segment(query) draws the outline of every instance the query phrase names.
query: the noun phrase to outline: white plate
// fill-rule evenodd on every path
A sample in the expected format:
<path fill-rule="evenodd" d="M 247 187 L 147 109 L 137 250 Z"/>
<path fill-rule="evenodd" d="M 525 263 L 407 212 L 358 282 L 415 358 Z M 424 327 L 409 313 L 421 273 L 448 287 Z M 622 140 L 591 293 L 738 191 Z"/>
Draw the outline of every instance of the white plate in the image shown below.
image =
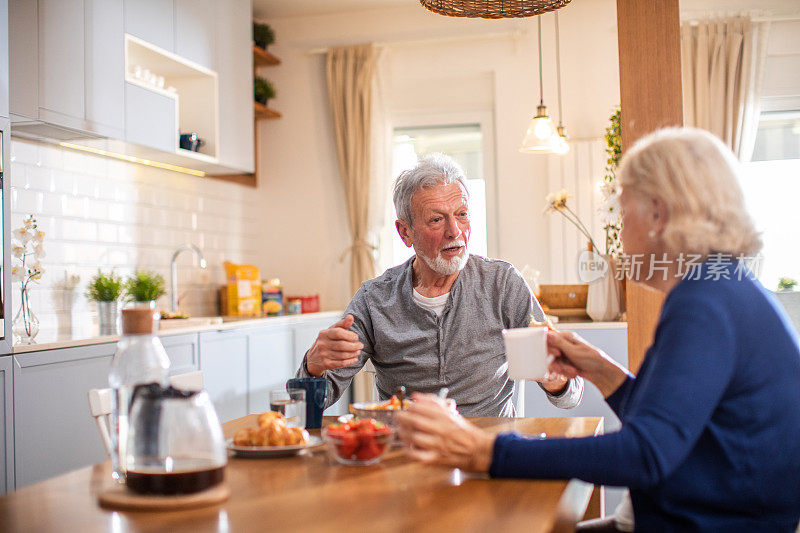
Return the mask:
<path fill-rule="evenodd" d="M 309 444 L 299 445 L 275 446 L 240 446 L 234 445 L 232 438 L 226 440 L 227 448 L 232 451 L 235 455 L 240 457 L 261 458 L 284 457 L 298 454 L 300 451 L 318 446 L 323 443 L 321 438 L 313 435 L 309 437 Z"/>

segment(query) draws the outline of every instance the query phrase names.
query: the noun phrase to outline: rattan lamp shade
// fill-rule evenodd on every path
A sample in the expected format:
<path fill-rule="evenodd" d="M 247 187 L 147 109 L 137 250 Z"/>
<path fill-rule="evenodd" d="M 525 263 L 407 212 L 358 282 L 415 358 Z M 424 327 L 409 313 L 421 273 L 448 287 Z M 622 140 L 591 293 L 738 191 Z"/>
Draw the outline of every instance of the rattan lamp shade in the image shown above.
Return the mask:
<path fill-rule="evenodd" d="M 444 15 L 458 17 L 495 19 L 502 18 L 520 18 L 540 15 L 547 12 L 556 10 L 569 4 L 571 0 L 420 0 L 421 5 L 432 12 Z"/>

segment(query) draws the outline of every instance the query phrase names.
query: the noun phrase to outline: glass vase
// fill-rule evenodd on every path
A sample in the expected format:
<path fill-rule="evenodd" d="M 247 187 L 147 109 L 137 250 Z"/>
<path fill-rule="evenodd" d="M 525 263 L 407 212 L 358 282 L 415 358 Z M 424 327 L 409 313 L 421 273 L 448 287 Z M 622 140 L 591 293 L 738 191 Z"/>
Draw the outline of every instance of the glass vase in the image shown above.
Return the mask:
<path fill-rule="evenodd" d="M 12 332 L 15 338 L 15 344 L 20 344 L 27 345 L 35 343 L 35 338 L 39 331 L 39 321 L 30 308 L 28 291 L 24 288 L 21 288 L 21 305 L 13 320 L 12 327 Z"/>

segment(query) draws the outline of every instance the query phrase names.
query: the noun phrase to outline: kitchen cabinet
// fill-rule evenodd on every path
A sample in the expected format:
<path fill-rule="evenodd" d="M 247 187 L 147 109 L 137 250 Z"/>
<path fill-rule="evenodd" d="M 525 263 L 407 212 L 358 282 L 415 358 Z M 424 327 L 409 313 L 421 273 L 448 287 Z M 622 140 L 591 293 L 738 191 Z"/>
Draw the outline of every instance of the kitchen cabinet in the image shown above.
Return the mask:
<path fill-rule="evenodd" d="M 255 172 L 254 116 L 253 105 L 252 17 L 250 0 L 231 0 L 227 2 L 218 2 L 216 8 L 216 70 L 218 74 L 219 106 L 219 126 L 218 157 L 221 165 L 250 173 Z"/>
<path fill-rule="evenodd" d="M 312 346 L 320 331 L 329 327 L 338 320 L 338 317 L 329 317 L 312 320 L 304 321 L 294 326 L 294 366 L 293 375 L 299 367 L 303 360 L 306 351 Z M 347 414 L 349 405 L 352 401 L 352 391 L 350 386 L 342 395 L 338 401 L 326 409 L 324 414 L 329 415 L 338 415 Z"/>
<path fill-rule="evenodd" d="M 0 38 L 0 117 L 9 118 L 9 113 L 9 38 Z M 0 36 L 9 36 L 8 19 L 8 0 L 0 0 Z"/>
<path fill-rule="evenodd" d="M 28 0 L 9 0 L 8 16 L 9 20 L 9 110 L 12 121 L 38 119 L 39 81 L 38 3 Z"/>
<path fill-rule="evenodd" d="M 179 335 L 161 336 L 160 339 L 170 360 L 170 375 L 181 374 L 198 370 L 199 368 L 199 349 L 198 334 L 193 333 Z"/>
<path fill-rule="evenodd" d="M 17 354 L 13 356 L 14 408 L 14 442 L 16 487 L 19 488 L 66 472 L 73 469 L 105 461 L 106 454 L 88 406 L 87 393 L 89 389 L 107 387 L 110 364 L 116 344 L 97 345 Z"/>
<path fill-rule="evenodd" d="M 86 125 L 89 130 L 105 137 L 120 139 L 124 137 L 125 117 L 125 90 L 123 82 L 125 66 L 124 53 L 124 33 L 123 0 L 84 0 L 85 28 L 85 68 L 85 115 Z"/>
<path fill-rule="evenodd" d="M 80 129 L 85 115 L 85 89 L 84 37 L 85 33 L 83 0 L 38 0 L 39 82 L 39 116 L 46 121 L 72 128 Z"/>
<path fill-rule="evenodd" d="M 176 100 L 170 96 L 152 91 L 134 84 L 125 82 L 125 139 L 129 142 L 167 152 L 174 152 L 176 148 L 176 138 L 178 134 L 178 127 L 176 121 Z"/>
<path fill-rule="evenodd" d="M 175 52 L 175 8 L 173 0 L 124 0 L 124 31 L 141 39 L 171 52 Z"/>
<path fill-rule="evenodd" d="M 93 137 L 79 132 L 121 137 L 123 131 L 124 67 L 122 0 L 11 0 L 9 12 L 10 114 L 18 132 L 37 134 L 65 140 L 77 137 Z M 77 131 L 42 128 L 42 123 Z"/>
<path fill-rule="evenodd" d="M 200 357 L 200 368 L 203 372 L 205 387 L 220 419 L 223 423 L 248 414 L 248 333 L 238 329 L 232 329 L 200 333 L 199 351 Z"/>
<path fill-rule="evenodd" d="M 14 490 L 14 475 L 13 406 L 13 373 L 12 356 L 2 356 L 0 360 L 0 494 Z"/>
<path fill-rule="evenodd" d="M 180 56 L 212 70 L 216 70 L 215 46 L 216 42 L 215 19 L 217 3 L 227 6 L 228 2 L 220 2 L 220 0 L 175 0 L 175 53 Z"/>
<path fill-rule="evenodd" d="M 269 410 L 269 391 L 275 389 L 283 389 L 287 380 L 295 375 L 293 335 L 291 328 L 284 326 L 277 327 L 264 327 L 250 331 L 248 335 L 249 345 L 248 385 L 249 413 L 259 413 Z"/>

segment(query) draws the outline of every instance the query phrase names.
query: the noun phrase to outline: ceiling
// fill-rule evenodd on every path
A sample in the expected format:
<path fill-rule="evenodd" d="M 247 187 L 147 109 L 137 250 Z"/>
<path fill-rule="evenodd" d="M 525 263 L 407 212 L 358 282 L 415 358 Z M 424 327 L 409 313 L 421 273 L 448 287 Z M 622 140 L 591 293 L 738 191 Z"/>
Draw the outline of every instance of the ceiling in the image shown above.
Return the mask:
<path fill-rule="evenodd" d="M 419 0 L 253 0 L 253 14 L 255 19 L 266 19 L 291 16 L 329 14 L 328 13 L 380 8 L 402 5 L 417 4 Z"/>

